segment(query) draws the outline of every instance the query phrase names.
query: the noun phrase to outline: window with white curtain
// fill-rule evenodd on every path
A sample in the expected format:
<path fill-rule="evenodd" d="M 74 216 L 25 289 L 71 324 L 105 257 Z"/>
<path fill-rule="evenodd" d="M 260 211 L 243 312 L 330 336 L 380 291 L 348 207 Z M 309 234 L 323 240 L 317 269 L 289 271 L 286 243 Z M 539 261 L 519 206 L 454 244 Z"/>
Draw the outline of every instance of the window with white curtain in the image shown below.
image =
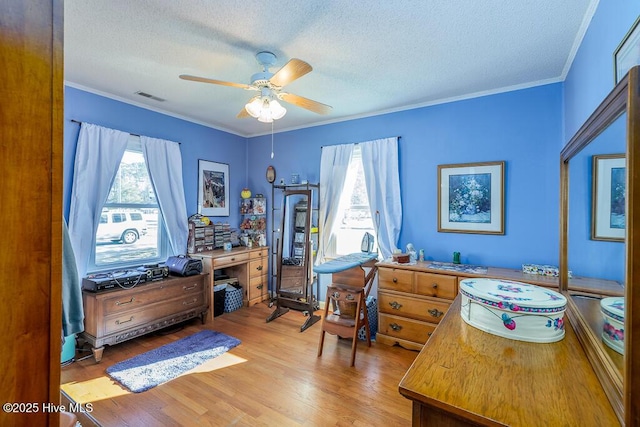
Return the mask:
<path fill-rule="evenodd" d="M 112 185 L 106 202 L 103 207 L 96 233 L 96 242 L 89 260 L 88 271 L 110 270 L 161 262 L 167 259 L 167 238 L 158 203 L 148 172 L 139 137 L 131 135 Z"/>
<path fill-rule="evenodd" d="M 364 175 L 361 151 L 360 145 L 355 145 L 351 156 L 340 200 L 337 216 L 337 220 L 330 238 L 326 256 L 332 258 L 353 253 L 360 252 L 362 238 L 367 231 L 374 236 L 374 222 L 371 216 L 371 212 Z"/>

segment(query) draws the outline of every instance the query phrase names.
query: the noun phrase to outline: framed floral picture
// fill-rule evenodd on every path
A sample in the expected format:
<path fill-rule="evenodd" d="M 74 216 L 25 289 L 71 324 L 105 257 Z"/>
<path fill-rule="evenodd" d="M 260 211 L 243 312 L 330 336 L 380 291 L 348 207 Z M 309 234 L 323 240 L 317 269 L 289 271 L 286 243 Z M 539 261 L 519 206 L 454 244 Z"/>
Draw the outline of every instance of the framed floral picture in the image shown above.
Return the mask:
<path fill-rule="evenodd" d="M 504 177 L 505 161 L 442 165 L 438 165 L 438 232 L 446 232 L 492 234 L 504 235 Z"/>
<path fill-rule="evenodd" d="M 625 210 L 626 188 L 626 160 L 624 154 L 614 154 L 610 155 L 593 155 L 592 202 L 592 240 L 618 241 L 623 242 L 625 237 L 625 231 L 626 215 Z"/>
<path fill-rule="evenodd" d="M 205 216 L 229 216 L 229 166 L 226 164 L 203 160 L 198 160 L 198 213 Z"/>

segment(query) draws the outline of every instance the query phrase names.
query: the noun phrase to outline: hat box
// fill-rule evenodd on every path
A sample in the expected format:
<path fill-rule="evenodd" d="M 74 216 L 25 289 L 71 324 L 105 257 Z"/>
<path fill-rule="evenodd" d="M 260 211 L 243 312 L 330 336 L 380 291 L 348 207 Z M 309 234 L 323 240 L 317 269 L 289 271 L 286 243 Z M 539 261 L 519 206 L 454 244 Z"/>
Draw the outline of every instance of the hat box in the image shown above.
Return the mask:
<path fill-rule="evenodd" d="M 604 321 L 603 326 L 602 339 L 605 344 L 620 354 L 624 354 L 624 308 L 625 302 L 624 297 L 609 297 L 601 299 L 600 304 L 601 311 Z"/>
<path fill-rule="evenodd" d="M 564 317 L 567 301 L 563 295 L 550 289 L 538 286 L 514 281 L 482 278 L 460 280 L 461 306 L 461 317 L 468 324 L 486 332 L 509 339 L 538 343 L 551 343 L 563 339 L 565 333 L 564 326 Z"/>

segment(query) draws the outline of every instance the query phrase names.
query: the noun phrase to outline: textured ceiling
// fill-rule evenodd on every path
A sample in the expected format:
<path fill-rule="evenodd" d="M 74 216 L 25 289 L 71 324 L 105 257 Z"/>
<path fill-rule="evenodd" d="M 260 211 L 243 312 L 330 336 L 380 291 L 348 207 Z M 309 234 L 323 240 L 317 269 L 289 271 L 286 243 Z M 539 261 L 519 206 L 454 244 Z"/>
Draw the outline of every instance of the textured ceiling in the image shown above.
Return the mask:
<path fill-rule="evenodd" d="M 275 132 L 422 106 L 563 80 L 597 4 L 597 0 L 385 0 L 269 0 L 218 1 L 208 0 L 64 0 L 64 34 L 65 80 L 69 85 L 244 136 L 271 133 L 271 126 L 252 118 L 238 119 L 237 114 L 254 93 L 238 88 L 186 81 L 178 78 L 181 73 L 237 83 L 250 83 L 251 75 L 262 70 L 253 55 L 266 49 L 279 56 L 272 73 L 292 58 L 302 59 L 313 67 L 313 71 L 287 86 L 286 91 L 333 106 L 330 115 L 319 115 L 290 104 L 283 103 L 288 111 L 284 118 L 274 122 Z M 138 90 L 166 100 L 161 102 L 135 95 Z"/>

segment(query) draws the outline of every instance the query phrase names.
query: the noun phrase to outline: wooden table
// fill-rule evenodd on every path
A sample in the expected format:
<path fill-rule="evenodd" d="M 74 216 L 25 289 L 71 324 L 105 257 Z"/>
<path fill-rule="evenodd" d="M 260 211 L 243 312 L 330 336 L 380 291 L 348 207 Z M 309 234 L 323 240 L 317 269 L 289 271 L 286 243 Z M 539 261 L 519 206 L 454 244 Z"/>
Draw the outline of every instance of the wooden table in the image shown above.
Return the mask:
<path fill-rule="evenodd" d="M 615 426 L 619 423 L 597 378 L 594 373 L 570 324 L 565 322 L 566 333 L 564 339 L 556 343 L 542 344 L 510 340 L 481 331 L 465 323 L 460 317 L 460 297 L 459 295 L 400 383 L 399 390 L 402 395 L 413 401 L 413 426 L 467 426 L 471 425 L 494 426 Z"/>

